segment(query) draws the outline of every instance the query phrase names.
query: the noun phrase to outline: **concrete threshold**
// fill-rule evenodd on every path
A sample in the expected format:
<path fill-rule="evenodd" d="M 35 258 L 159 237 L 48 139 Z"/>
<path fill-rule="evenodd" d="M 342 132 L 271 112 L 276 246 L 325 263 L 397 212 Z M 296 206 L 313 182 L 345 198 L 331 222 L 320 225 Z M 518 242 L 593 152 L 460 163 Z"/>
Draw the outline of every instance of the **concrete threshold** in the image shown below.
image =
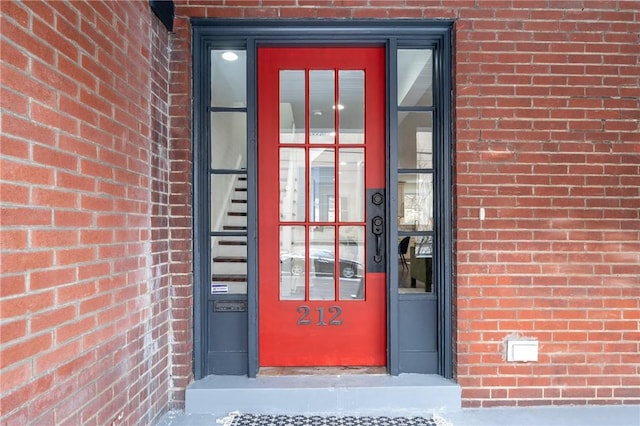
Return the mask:
<path fill-rule="evenodd" d="M 257 414 L 319 414 L 372 416 L 376 415 L 397 416 L 416 416 L 461 410 L 461 387 L 454 382 L 436 375 L 414 374 L 402 374 L 398 376 L 390 376 L 385 374 L 357 375 L 323 375 L 263 376 L 255 378 L 249 378 L 245 376 L 220 376 L 212 375 L 191 384 L 186 391 L 185 414 L 227 413 L 233 411 Z"/>

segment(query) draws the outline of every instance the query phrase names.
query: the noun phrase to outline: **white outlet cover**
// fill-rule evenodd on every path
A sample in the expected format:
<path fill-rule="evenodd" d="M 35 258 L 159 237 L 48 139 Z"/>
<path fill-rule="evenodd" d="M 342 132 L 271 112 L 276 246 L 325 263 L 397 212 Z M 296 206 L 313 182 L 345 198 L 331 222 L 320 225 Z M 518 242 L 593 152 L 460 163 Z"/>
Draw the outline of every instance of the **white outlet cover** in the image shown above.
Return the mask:
<path fill-rule="evenodd" d="M 509 339 L 507 342 L 507 361 L 514 362 L 533 362 L 538 361 L 538 341 L 531 339 Z"/>

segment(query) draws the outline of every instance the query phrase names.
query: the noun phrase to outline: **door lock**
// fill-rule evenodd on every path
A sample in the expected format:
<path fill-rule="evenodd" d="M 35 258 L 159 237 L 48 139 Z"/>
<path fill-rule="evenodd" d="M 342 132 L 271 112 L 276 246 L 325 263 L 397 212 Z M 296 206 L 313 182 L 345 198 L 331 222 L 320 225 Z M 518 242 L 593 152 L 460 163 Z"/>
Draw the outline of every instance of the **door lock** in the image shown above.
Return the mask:
<path fill-rule="evenodd" d="M 382 247 L 383 221 L 382 217 L 378 216 L 375 216 L 372 220 L 372 232 L 376 237 L 376 253 L 374 256 L 374 261 L 379 264 L 382 260 L 382 253 L 381 255 Z"/>
<path fill-rule="evenodd" d="M 366 219 L 367 225 L 366 252 L 366 272 L 371 273 L 376 273 L 385 272 L 387 255 L 386 229 L 387 223 L 385 206 L 386 202 L 385 190 L 382 188 L 368 188 L 367 193 Z"/>

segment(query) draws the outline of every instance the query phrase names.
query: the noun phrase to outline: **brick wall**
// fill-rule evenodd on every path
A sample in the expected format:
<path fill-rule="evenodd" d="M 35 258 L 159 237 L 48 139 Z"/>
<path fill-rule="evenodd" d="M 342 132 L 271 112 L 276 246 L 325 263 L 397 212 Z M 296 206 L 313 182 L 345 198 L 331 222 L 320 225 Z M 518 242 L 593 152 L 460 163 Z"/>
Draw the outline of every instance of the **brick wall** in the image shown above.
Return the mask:
<path fill-rule="evenodd" d="M 25 2 L 1 1 L 0 77 L 2 116 L 1 171 L 2 223 L 0 387 L 1 423 L 8 425 L 150 424 L 169 405 L 171 384 L 171 273 L 182 268 L 180 255 L 174 256 L 170 217 L 185 199 L 170 199 L 174 157 L 169 142 L 169 35 L 144 2 Z"/>
<path fill-rule="evenodd" d="M 170 210 L 170 221 L 169 226 L 171 250 L 171 266 L 170 270 L 171 282 L 172 322 L 172 357 L 171 368 L 172 386 L 170 395 L 173 407 L 183 407 L 186 385 L 193 379 L 193 318 L 193 258 L 192 253 L 193 215 L 191 198 L 192 188 L 192 172 L 191 97 L 192 84 L 191 77 L 191 42 L 190 25 L 187 20 L 177 20 L 174 24 L 174 31 L 170 53 L 170 80 L 169 133 L 171 149 L 171 181 L 173 182 L 169 196 Z"/>
<path fill-rule="evenodd" d="M 613 404 L 640 402 L 640 204 L 640 2 L 544 2 L 513 2 L 528 8 L 460 10 L 456 34 L 456 88 L 457 296 L 458 310 L 457 371 L 466 405 Z M 539 362 L 521 364 L 505 363 L 503 340 L 510 334 L 537 338 L 540 345 Z M 479 221 L 479 208 L 485 208 L 486 220 Z"/>
<path fill-rule="evenodd" d="M 1 423 L 150 423 L 165 407 L 179 404 L 191 375 L 191 124 L 190 17 L 279 18 L 455 18 L 456 262 L 456 370 L 466 406 L 584 403 L 638 403 L 640 321 L 640 62 L 640 7 L 636 1 L 404 0 L 229 0 L 215 2 L 178 1 L 175 33 L 169 36 L 144 2 L 0 2 L 0 99 L 2 104 L 0 162 L 2 240 L 0 382 Z M 504 362 L 504 338 L 515 334 L 540 340 L 539 362 L 518 364 Z M 479 221 L 479 208 L 485 208 L 486 220 Z"/>
<path fill-rule="evenodd" d="M 456 295 L 456 372 L 466 406 L 609 403 L 640 403 L 640 366 L 640 160 L 640 5 L 637 1 L 471 0 L 229 0 L 218 2 L 178 1 L 178 28 L 175 35 L 185 47 L 189 42 L 188 17 L 249 18 L 400 18 L 455 19 L 455 89 Z M 520 364 L 505 362 L 504 338 L 515 335 L 539 339 L 540 361 Z M 485 221 L 479 221 L 479 208 L 485 208 Z M 187 86 L 181 95 L 189 97 Z"/>

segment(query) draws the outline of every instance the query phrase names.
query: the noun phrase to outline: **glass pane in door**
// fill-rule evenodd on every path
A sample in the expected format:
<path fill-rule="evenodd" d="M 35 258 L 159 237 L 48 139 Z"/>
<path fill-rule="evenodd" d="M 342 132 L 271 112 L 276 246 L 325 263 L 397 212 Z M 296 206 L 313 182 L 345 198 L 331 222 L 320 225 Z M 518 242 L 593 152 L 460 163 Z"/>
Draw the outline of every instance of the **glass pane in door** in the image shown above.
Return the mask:
<path fill-rule="evenodd" d="M 280 148 L 280 220 L 285 221 L 305 221 L 305 148 Z"/>
<path fill-rule="evenodd" d="M 305 143 L 305 70 L 282 70 L 280 73 L 280 98 L 279 107 L 280 139 L 281 143 Z"/>
<path fill-rule="evenodd" d="M 336 134 L 335 127 L 335 109 L 339 107 L 335 104 L 335 72 L 332 70 L 311 70 L 309 73 L 309 121 L 310 125 L 309 134 L 309 141 L 312 143 L 334 143 Z"/>
<path fill-rule="evenodd" d="M 280 226 L 280 300 L 305 300 L 306 274 L 307 267 L 306 256 L 306 242 L 305 238 L 306 230 L 305 226 Z"/>
<path fill-rule="evenodd" d="M 364 148 L 341 148 L 339 151 L 339 164 L 338 168 L 340 211 L 339 220 L 346 222 L 355 222 L 364 221 L 364 196 L 365 192 L 364 181 Z"/>
<path fill-rule="evenodd" d="M 335 227 L 331 226 L 317 226 L 310 228 L 309 234 L 309 261 L 310 265 L 309 282 L 309 300 L 335 300 L 335 272 L 336 268 L 335 255 Z"/>
<path fill-rule="evenodd" d="M 338 79 L 339 89 L 339 100 L 337 106 L 339 113 L 339 143 L 344 144 L 355 143 L 359 144 L 364 142 L 364 70 L 340 70 Z"/>
<path fill-rule="evenodd" d="M 340 300 L 360 300 L 364 298 L 364 275 L 365 237 L 365 226 L 341 226 L 339 229 L 339 265 L 338 269 L 340 278 L 339 281 L 339 290 Z"/>
<path fill-rule="evenodd" d="M 313 148 L 309 150 L 309 220 L 315 222 L 331 222 L 335 220 L 335 149 Z"/>

